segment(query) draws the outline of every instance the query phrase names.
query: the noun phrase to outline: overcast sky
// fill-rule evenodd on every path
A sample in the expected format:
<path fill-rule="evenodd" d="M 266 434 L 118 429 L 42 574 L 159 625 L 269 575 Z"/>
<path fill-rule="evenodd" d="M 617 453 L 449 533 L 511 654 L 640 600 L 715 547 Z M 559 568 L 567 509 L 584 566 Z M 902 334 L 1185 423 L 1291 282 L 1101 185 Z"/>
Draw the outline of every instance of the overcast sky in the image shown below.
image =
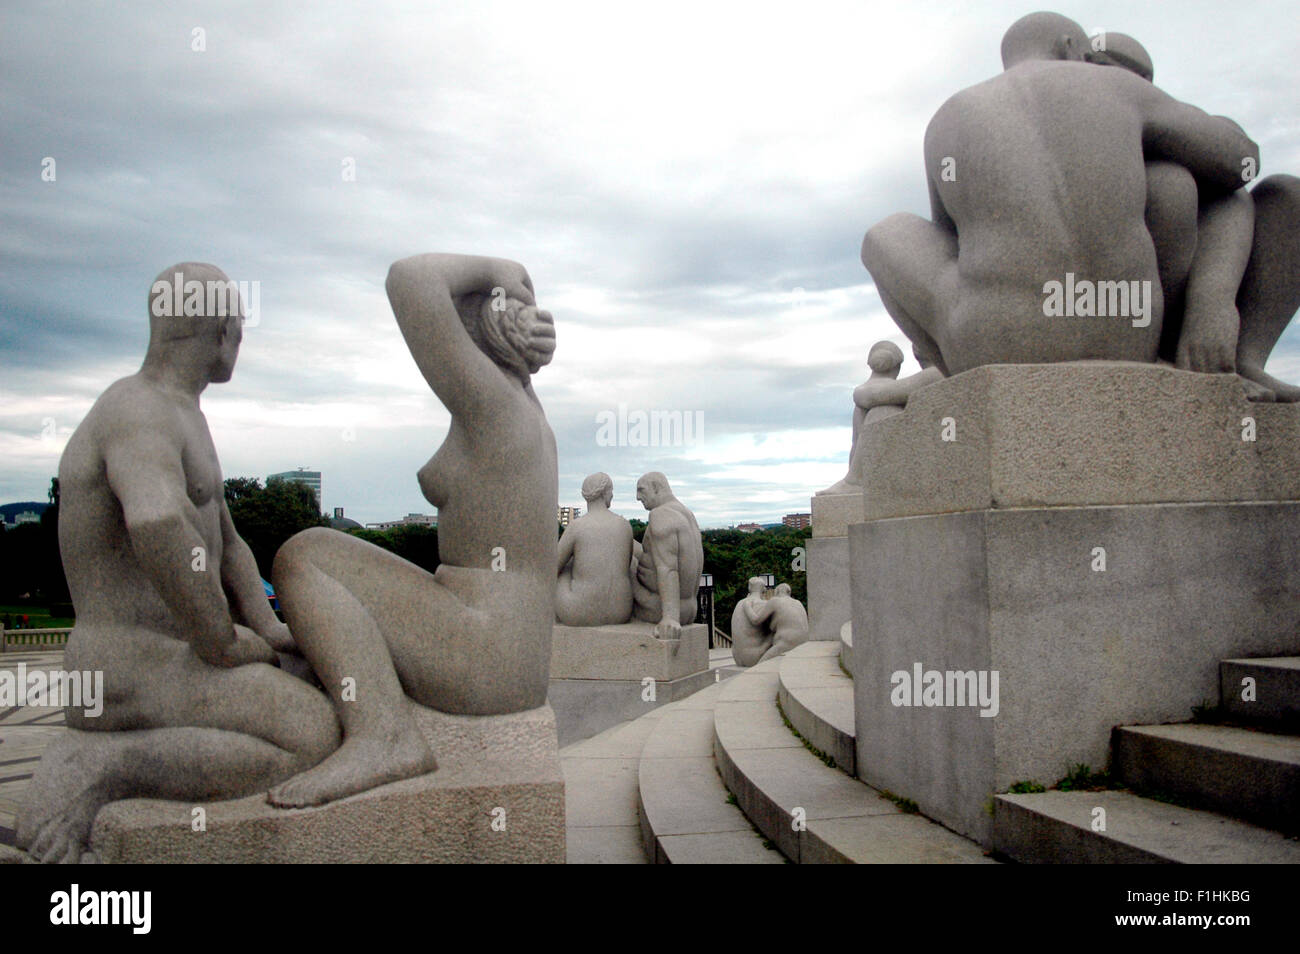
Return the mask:
<path fill-rule="evenodd" d="M 152 277 L 173 261 L 213 261 L 235 279 L 260 282 L 260 323 L 247 329 L 235 378 L 202 397 L 226 476 L 259 476 L 300 466 L 323 471 L 323 504 L 366 523 L 429 510 L 414 476 L 444 438 L 449 416 L 419 375 L 394 322 L 382 285 L 390 262 L 426 250 L 496 255 L 522 261 L 557 325 L 557 357 L 533 379 L 558 440 L 561 503 L 581 505 L 580 480 L 597 469 L 615 478 L 615 510 L 637 516 L 634 481 L 645 470 L 663 470 L 705 527 L 778 520 L 844 474 L 850 438 L 851 389 L 866 378 L 866 351 L 881 337 L 902 343 L 858 258 L 863 231 L 895 210 L 929 214 L 920 153 L 925 124 L 948 95 L 998 73 L 1003 30 L 1034 6 L 1021 3 L 538 3 L 169 3 L 43 3 L 0 11 L 0 208 L 0 502 L 43 498 L 67 438 L 106 385 L 138 368 L 147 340 L 146 298 Z M 1057 6 L 1085 27 L 1133 33 L 1151 50 L 1159 87 L 1212 113 L 1233 116 L 1261 146 L 1263 172 L 1300 172 L 1295 8 L 1290 2 L 1137 4 L 1127 1 Z M 597 414 L 678 409 L 702 417 L 702 435 L 689 447 L 600 447 Z M 1269 370 L 1300 382 L 1300 332 L 1286 333 Z M 55 159 L 55 181 L 41 179 L 44 158 Z"/>

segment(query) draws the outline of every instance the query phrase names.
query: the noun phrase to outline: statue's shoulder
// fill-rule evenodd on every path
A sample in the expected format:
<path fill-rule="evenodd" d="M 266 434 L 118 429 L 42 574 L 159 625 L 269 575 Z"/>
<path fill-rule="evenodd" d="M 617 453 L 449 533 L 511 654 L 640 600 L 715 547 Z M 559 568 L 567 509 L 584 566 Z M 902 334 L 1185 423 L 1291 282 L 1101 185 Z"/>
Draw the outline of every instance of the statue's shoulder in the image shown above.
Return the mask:
<path fill-rule="evenodd" d="M 170 434 L 174 430 L 176 419 L 176 407 L 156 388 L 141 379 L 137 374 L 118 380 L 103 392 L 87 416 L 87 422 L 93 422 L 96 429 L 106 436 L 124 436 L 143 430 Z"/>

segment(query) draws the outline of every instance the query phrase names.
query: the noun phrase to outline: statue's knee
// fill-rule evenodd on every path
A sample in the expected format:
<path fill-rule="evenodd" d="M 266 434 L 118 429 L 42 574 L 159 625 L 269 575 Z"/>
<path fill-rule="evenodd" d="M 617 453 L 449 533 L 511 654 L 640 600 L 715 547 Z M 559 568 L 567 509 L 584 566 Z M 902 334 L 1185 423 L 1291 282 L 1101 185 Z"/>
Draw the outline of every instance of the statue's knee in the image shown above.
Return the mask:
<path fill-rule="evenodd" d="M 1249 193 L 1256 203 L 1265 202 L 1279 203 L 1300 212 L 1300 177 L 1283 173 L 1279 173 L 1267 177 L 1259 181 Z"/>
<path fill-rule="evenodd" d="M 273 560 L 272 581 L 277 593 L 291 584 L 293 571 L 310 561 L 311 553 L 327 541 L 331 532 L 328 528 L 316 527 L 301 531 L 288 539 L 278 550 Z"/>

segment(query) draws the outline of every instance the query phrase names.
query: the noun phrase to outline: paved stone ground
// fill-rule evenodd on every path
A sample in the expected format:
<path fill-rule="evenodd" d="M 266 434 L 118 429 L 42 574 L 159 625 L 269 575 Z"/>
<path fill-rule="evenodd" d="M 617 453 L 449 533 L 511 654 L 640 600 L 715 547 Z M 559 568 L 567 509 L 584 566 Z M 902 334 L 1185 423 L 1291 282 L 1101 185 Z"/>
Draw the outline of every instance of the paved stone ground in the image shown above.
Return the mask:
<path fill-rule="evenodd" d="M 62 708 L 41 708 L 14 706 L 0 709 L 0 845 L 12 845 L 14 840 L 14 820 L 22 795 L 46 746 L 63 731 L 64 717 Z M 63 652 L 59 651 L 8 652 L 0 655 L 0 671 L 16 672 L 19 663 L 25 663 L 28 671 L 39 669 L 47 671 L 62 668 Z"/>

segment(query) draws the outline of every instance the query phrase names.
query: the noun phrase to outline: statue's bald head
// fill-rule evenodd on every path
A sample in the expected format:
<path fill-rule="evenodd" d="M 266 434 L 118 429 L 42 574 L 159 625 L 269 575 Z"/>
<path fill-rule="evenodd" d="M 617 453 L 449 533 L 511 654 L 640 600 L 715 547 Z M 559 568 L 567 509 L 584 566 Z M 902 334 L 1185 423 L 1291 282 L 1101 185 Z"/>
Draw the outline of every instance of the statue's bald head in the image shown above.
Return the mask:
<path fill-rule="evenodd" d="M 1035 12 L 1018 20 L 1006 31 L 1001 44 L 1001 55 L 1004 68 L 1009 69 L 1020 63 L 1031 60 L 1083 60 L 1089 48 L 1088 37 L 1082 27 L 1070 18 L 1052 12 Z"/>
<path fill-rule="evenodd" d="M 237 285 L 220 269 L 208 263 L 182 262 L 164 269 L 150 287 L 148 311 L 150 323 L 149 353 L 145 360 L 161 360 L 167 355 L 187 354 L 185 362 L 199 362 L 209 381 L 228 381 L 232 374 L 242 336 L 242 308 Z"/>
<path fill-rule="evenodd" d="M 649 511 L 663 503 L 672 499 L 673 495 L 666 476 L 660 472 L 647 472 L 637 481 L 637 497 Z"/>
<path fill-rule="evenodd" d="M 775 589 L 775 595 L 780 596 L 790 596 L 792 591 L 789 583 L 779 583 Z"/>
<path fill-rule="evenodd" d="M 1149 82 L 1153 81 L 1154 68 L 1152 60 L 1147 50 L 1134 38 L 1125 34 L 1107 31 L 1095 36 L 1090 43 L 1091 48 L 1087 56 L 1088 61 L 1095 64 L 1119 66 L 1136 74 Z"/>
<path fill-rule="evenodd" d="M 191 337 L 205 332 L 214 336 L 220 332 L 228 319 L 242 316 L 242 304 L 239 299 L 238 286 L 219 268 L 208 263 L 182 262 L 164 269 L 151 285 L 149 297 L 151 340 L 163 342 Z"/>

